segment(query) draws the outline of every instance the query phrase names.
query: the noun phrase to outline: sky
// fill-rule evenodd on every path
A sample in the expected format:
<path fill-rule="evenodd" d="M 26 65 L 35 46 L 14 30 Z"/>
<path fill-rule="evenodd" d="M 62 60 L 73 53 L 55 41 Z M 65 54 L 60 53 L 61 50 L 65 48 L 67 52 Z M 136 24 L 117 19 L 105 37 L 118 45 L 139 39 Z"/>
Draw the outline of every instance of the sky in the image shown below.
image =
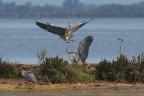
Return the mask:
<path fill-rule="evenodd" d="M 119 4 L 130 4 L 137 3 L 143 1 L 144 1 L 144 0 L 80 0 L 80 2 L 83 2 L 85 4 L 97 4 L 95 5 L 100 4 L 110 4 L 114 3 Z M 33 3 L 33 5 L 45 5 L 46 3 L 52 5 L 61 6 L 62 4 L 62 2 L 66 1 L 64 0 L 0 0 L 1 1 L 5 2 L 9 2 L 13 1 L 17 3 L 18 5 L 23 4 L 29 1 Z"/>

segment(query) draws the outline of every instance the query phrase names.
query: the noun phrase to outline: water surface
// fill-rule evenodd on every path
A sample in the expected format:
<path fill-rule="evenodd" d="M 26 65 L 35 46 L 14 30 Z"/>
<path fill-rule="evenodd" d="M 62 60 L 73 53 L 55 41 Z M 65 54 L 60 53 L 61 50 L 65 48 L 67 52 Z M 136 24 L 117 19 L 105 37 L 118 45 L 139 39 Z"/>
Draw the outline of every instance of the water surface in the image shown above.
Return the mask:
<path fill-rule="evenodd" d="M 65 51 L 67 47 L 69 51 L 77 51 L 77 48 L 80 41 L 86 37 L 86 36 L 91 35 L 94 37 L 94 40 L 91 46 L 90 45 L 89 55 L 87 59 L 88 64 L 89 63 L 97 63 L 102 59 L 106 59 L 111 60 L 116 59 L 119 54 L 119 47 L 120 43 L 116 38 L 120 38 L 124 39 L 124 41 L 122 47 L 122 53 L 123 53 L 130 58 L 133 56 L 137 56 L 143 52 L 144 52 L 144 19 L 133 19 L 135 18 L 129 19 L 95 19 L 74 33 L 74 37 L 73 39 L 77 41 L 69 44 L 66 44 L 63 40 L 58 37 L 60 36 L 55 35 L 44 30 L 35 25 L 35 21 L 38 21 L 46 23 L 48 22 L 62 27 L 67 27 L 69 20 L 72 24 L 73 25 L 84 20 L 90 20 L 87 18 L 88 19 L 83 18 L 61 19 L 54 18 L 52 19 L 0 19 L 0 56 L 1 56 L 5 59 L 15 62 L 33 64 L 37 63 L 38 59 L 36 55 L 38 51 L 44 48 L 47 50 L 48 54 L 49 57 L 59 55 L 59 56 L 65 58 L 63 59 L 69 60 L 68 54 Z"/>

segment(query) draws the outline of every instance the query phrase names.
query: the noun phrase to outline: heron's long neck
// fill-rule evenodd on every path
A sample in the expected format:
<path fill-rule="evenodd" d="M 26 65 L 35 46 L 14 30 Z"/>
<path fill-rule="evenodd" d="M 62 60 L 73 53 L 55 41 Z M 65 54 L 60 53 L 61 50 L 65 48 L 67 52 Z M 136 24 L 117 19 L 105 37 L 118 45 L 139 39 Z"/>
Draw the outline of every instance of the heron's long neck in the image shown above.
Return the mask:
<path fill-rule="evenodd" d="M 71 27 L 71 23 L 69 22 L 68 30 L 69 29 L 70 31 Z"/>
<path fill-rule="evenodd" d="M 67 50 L 67 47 L 66 49 L 66 53 L 70 54 L 69 53 Z"/>

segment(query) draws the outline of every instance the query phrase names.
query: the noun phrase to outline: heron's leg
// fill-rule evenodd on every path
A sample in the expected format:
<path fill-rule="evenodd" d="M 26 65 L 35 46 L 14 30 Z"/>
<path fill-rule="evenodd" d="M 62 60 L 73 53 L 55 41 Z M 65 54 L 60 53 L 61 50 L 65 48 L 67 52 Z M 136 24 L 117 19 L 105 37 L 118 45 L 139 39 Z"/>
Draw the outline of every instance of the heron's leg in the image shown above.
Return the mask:
<path fill-rule="evenodd" d="M 66 43 L 71 43 L 68 41 L 66 41 Z"/>
<path fill-rule="evenodd" d="M 71 40 L 67 41 L 65 42 L 67 43 L 71 43 L 68 41 L 75 42 L 77 41 L 74 40 Z"/>
<path fill-rule="evenodd" d="M 75 40 L 71 40 L 69 41 L 76 42 Z"/>
<path fill-rule="evenodd" d="M 28 81 L 29 83 L 29 92 L 30 90 L 30 81 Z"/>

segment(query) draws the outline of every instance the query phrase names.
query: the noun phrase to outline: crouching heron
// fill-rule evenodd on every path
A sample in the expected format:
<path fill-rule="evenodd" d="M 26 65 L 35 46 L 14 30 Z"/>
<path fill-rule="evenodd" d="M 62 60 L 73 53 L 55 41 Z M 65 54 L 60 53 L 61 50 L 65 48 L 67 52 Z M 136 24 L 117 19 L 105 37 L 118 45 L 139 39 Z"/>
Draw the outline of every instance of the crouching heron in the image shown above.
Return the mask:
<path fill-rule="evenodd" d="M 29 91 L 30 89 L 30 82 L 32 82 L 36 84 L 37 84 L 37 82 L 36 78 L 32 72 L 28 70 L 24 71 L 26 70 L 21 70 L 22 77 L 23 75 L 29 82 Z"/>
<path fill-rule="evenodd" d="M 80 64 L 84 64 L 87 62 L 85 60 L 87 59 L 89 51 L 89 48 L 93 40 L 93 37 L 92 36 L 88 36 L 80 42 L 77 50 L 77 54 L 76 52 L 68 52 L 66 48 L 66 51 L 69 55 L 69 57 L 73 64 L 74 63 Z"/>
<path fill-rule="evenodd" d="M 61 38 L 68 43 L 68 41 L 71 41 L 69 40 L 74 41 L 70 39 L 74 36 L 71 34 L 89 22 L 93 20 L 93 18 L 88 21 L 85 21 L 81 22 L 74 26 L 71 26 L 70 22 L 67 28 L 64 28 L 52 25 L 48 23 L 46 24 L 38 22 L 36 22 L 36 25 L 45 30 L 52 33 L 60 36 L 60 38 Z"/>

